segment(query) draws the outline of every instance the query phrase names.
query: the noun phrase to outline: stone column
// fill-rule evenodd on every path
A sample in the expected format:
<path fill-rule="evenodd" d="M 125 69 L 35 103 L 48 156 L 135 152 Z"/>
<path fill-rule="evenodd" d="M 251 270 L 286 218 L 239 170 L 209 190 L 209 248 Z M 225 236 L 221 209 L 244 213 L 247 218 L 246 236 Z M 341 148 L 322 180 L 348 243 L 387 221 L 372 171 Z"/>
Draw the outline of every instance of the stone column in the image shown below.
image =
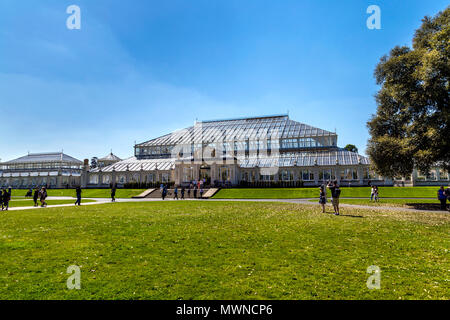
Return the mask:
<path fill-rule="evenodd" d="M 58 176 L 56 177 L 57 181 L 57 183 L 56 187 L 58 188 L 62 188 L 62 173 L 60 168 L 58 171 Z"/>
<path fill-rule="evenodd" d="M 116 171 L 114 167 L 113 168 L 111 174 L 111 182 L 112 186 L 116 186 L 117 184 Z"/>
<path fill-rule="evenodd" d="M 318 185 L 319 183 L 319 169 L 316 167 L 314 167 L 313 171 L 314 177 L 314 181 L 315 185 Z"/>
<path fill-rule="evenodd" d="M 102 184 L 103 180 L 103 176 L 101 168 L 98 172 L 98 181 L 97 186 L 100 188 Z"/>
<path fill-rule="evenodd" d="M 339 165 L 338 164 L 334 167 L 337 183 L 340 184 L 341 178 L 340 180 L 341 174 L 341 169 Z"/>
<path fill-rule="evenodd" d="M 358 166 L 357 169 L 357 176 L 359 180 L 359 184 L 362 185 L 364 184 L 363 178 L 364 180 L 363 170 L 364 169 L 362 166 Z"/>

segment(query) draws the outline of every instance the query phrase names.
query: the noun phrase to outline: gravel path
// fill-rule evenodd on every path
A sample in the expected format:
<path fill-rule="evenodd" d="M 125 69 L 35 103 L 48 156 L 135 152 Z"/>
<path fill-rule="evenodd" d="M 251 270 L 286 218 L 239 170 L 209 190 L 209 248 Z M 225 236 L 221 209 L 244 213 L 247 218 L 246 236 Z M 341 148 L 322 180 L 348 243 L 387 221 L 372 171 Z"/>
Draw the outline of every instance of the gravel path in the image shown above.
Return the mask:
<path fill-rule="evenodd" d="M 304 199 L 209 199 L 201 200 L 197 199 L 175 200 L 167 197 L 165 201 L 194 201 L 192 200 L 215 202 L 229 201 L 244 202 L 274 202 L 293 203 L 319 207 L 319 205 L 312 202 L 309 200 L 318 200 L 314 198 Z M 396 211 L 419 212 L 437 212 L 442 213 L 442 211 L 426 210 L 422 210 L 410 208 L 383 206 L 374 206 L 350 204 L 345 204 L 341 203 L 340 208 L 351 208 L 372 210 L 385 211 Z M 104 198 L 82 198 L 85 200 L 91 200 L 95 202 L 82 203 L 82 206 L 89 205 L 95 205 L 111 203 L 110 199 Z M 164 201 L 157 198 L 133 199 L 125 199 L 116 199 L 116 203 L 135 202 L 145 202 Z M 28 210 L 37 210 L 45 208 L 29 206 L 30 207 L 18 207 L 10 208 L 9 211 Z M 50 197 L 46 200 L 75 200 L 75 198 L 69 197 Z M 76 206 L 73 204 L 61 204 L 59 205 L 53 205 L 47 206 L 47 208 L 70 207 Z M 409 198 L 394 198 L 397 199 L 411 199 Z M 331 208 L 331 203 L 326 206 Z M 410 198 L 412 199 L 421 200 L 417 198 Z M 349 200 L 354 198 L 345 198 Z"/>

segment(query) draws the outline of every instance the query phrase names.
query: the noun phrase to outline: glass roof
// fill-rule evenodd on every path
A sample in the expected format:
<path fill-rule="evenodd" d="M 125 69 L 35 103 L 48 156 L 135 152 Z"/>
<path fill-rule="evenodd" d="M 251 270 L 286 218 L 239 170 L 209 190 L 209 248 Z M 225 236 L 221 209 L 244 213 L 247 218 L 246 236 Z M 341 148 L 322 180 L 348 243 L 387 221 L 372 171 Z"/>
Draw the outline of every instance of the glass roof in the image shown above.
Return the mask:
<path fill-rule="evenodd" d="M 210 143 L 218 141 L 242 141 L 247 139 L 252 140 L 262 139 L 268 137 L 273 139 L 297 137 L 307 137 L 336 136 L 336 133 L 331 132 L 310 126 L 296 121 L 290 120 L 287 115 L 280 115 L 276 116 L 272 116 L 248 118 L 223 120 L 206 121 L 196 122 L 195 125 L 136 145 L 136 147 L 156 146 L 198 143 Z"/>
<path fill-rule="evenodd" d="M 31 153 L 25 156 L 6 162 L 1 164 L 19 164 L 32 163 L 55 162 L 66 162 L 75 164 L 79 165 L 83 164 L 83 162 L 68 155 L 61 152 L 57 152 L 53 153 Z"/>
<path fill-rule="evenodd" d="M 329 166 L 341 165 L 345 166 L 352 165 L 369 165 L 369 159 L 356 153 L 348 151 L 344 149 L 334 149 L 336 150 L 311 152 L 298 152 L 287 154 L 282 154 L 278 156 L 252 157 L 241 157 L 237 159 L 238 166 L 242 168 L 253 168 L 257 167 L 261 168 L 278 167 L 296 167 Z M 181 159 L 175 159 L 171 158 L 163 159 L 152 159 L 138 160 L 135 156 L 123 161 L 102 168 L 101 172 L 111 172 L 114 170 L 117 172 L 123 172 L 127 171 L 134 172 L 140 171 L 171 170 L 175 169 L 175 161 L 182 163 Z M 91 173 L 100 172 L 100 168 L 92 169 Z M 190 158 L 186 158 L 187 162 L 190 162 Z"/>

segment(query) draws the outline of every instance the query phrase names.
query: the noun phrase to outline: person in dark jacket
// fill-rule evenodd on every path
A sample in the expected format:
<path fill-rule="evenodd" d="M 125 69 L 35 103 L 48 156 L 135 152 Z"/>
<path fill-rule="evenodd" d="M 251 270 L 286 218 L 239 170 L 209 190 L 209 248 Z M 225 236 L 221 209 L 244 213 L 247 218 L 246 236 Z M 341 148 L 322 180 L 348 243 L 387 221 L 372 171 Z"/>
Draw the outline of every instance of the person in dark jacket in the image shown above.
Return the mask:
<path fill-rule="evenodd" d="M 337 182 L 338 181 L 334 181 L 333 183 L 330 182 L 327 187 L 330 189 L 332 197 L 332 201 L 333 207 L 335 211 L 334 213 L 335 215 L 339 215 L 340 214 L 339 209 L 339 200 L 341 192 L 341 191 Z"/>
<path fill-rule="evenodd" d="M 111 198 L 112 202 L 115 202 L 116 188 L 114 187 L 112 187 L 111 192 Z"/>
<path fill-rule="evenodd" d="M 40 203 L 41 201 L 41 207 L 43 207 L 47 206 L 46 200 L 47 196 L 47 194 L 46 187 L 42 187 L 39 193 Z"/>
<path fill-rule="evenodd" d="M 162 191 L 162 200 L 164 200 L 167 194 L 167 188 L 164 184 Z"/>
<path fill-rule="evenodd" d="M 81 195 L 82 191 L 80 186 L 77 186 L 76 189 L 76 195 L 77 199 L 75 203 L 76 206 L 78 204 L 80 207 L 81 203 Z"/>
<path fill-rule="evenodd" d="M 3 210 L 3 194 L 1 189 L 0 192 L 0 205 L 2 208 L 2 212 Z"/>
<path fill-rule="evenodd" d="M 447 198 L 446 193 L 445 195 L 445 190 L 443 186 L 441 186 L 437 193 L 438 199 L 439 200 L 441 204 L 440 207 L 441 210 L 447 210 L 446 206 Z"/>
<path fill-rule="evenodd" d="M 3 190 L 2 199 L 3 201 L 2 206 L 2 210 L 8 210 L 9 206 L 9 202 L 11 198 L 11 194 L 5 189 Z"/>
<path fill-rule="evenodd" d="M 181 192 L 181 199 L 184 200 L 185 198 L 185 189 L 186 188 L 182 187 Z"/>
<path fill-rule="evenodd" d="M 193 196 L 195 198 L 197 198 L 197 185 L 194 185 Z"/>
<path fill-rule="evenodd" d="M 38 206 L 39 190 L 37 186 L 34 191 L 33 198 L 35 208 L 36 207 Z"/>

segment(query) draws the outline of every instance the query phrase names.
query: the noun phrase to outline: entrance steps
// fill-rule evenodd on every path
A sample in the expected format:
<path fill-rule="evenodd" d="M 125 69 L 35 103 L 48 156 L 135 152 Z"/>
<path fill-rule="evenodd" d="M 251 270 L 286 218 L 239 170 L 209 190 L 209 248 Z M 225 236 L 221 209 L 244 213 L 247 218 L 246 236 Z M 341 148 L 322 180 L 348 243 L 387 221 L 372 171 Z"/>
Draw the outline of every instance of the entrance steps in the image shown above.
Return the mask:
<path fill-rule="evenodd" d="M 210 198 L 214 196 L 219 190 L 219 188 L 210 188 L 212 189 L 208 189 L 203 195 L 203 198 Z"/>
<path fill-rule="evenodd" d="M 219 188 L 211 188 L 209 189 L 204 189 L 204 193 L 203 194 L 202 199 L 207 199 L 215 195 L 219 190 Z M 154 191 L 150 193 L 145 197 L 147 198 L 161 198 L 162 196 L 160 189 L 153 189 Z M 190 192 L 188 192 L 188 189 L 185 189 L 185 193 L 184 198 L 187 199 L 194 199 L 194 189 L 190 189 Z M 169 199 L 174 198 L 174 189 L 168 189 L 166 198 Z M 181 199 L 181 188 L 178 188 L 178 198 Z M 197 196 L 196 198 L 200 199 L 200 193 L 198 189 L 197 190 Z"/>
<path fill-rule="evenodd" d="M 157 189 L 152 188 L 154 189 L 148 189 L 143 192 L 140 194 L 136 196 L 131 197 L 133 198 L 136 199 L 141 199 L 146 198 Z"/>

